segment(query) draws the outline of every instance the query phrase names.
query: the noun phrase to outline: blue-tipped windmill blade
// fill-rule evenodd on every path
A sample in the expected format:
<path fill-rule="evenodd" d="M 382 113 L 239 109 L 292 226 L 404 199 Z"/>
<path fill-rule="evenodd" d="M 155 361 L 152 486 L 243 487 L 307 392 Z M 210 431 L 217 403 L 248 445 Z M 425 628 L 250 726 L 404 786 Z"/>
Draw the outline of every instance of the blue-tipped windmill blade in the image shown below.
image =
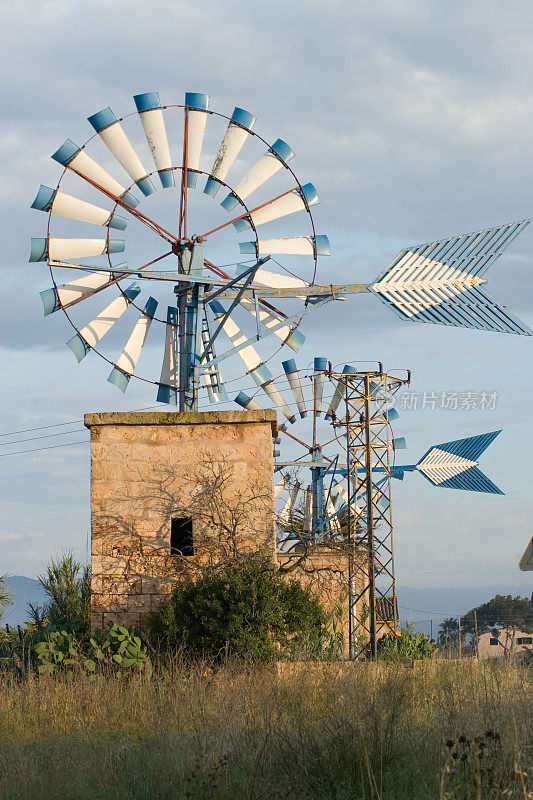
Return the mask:
<path fill-rule="evenodd" d="M 237 158 L 255 122 L 255 117 L 243 109 L 236 107 L 230 120 L 223 139 L 220 145 L 204 189 L 205 193 L 214 197 L 225 179 L 231 167 Z"/>
<path fill-rule="evenodd" d="M 88 120 L 106 146 L 130 177 L 137 185 L 143 194 L 147 196 L 154 192 L 155 188 L 148 173 L 111 108 L 108 107 L 88 117 Z"/>
<path fill-rule="evenodd" d="M 414 467 L 418 471 L 431 483 L 435 486 L 495 494 L 505 494 L 479 469 L 477 460 L 501 431 L 497 431 L 433 446 L 424 455 Z"/>
<path fill-rule="evenodd" d="M 209 101 L 209 96 L 203 93 L 187 92 L 185 95 L 185 120 L 184 145 L 186 142 L 186 154 L 187 184 L 188 188 L 195 188 L 196 186 L 202 150 L 207 118 L 207 112 Z"/>
<path fill-rule="evenodd" d="M 531 221 L 525 220 L 473 233 L 420 245 L 402 250 L 369 288 L 402 319 L 423 322 L 527 335 L 532 335 L 533 331 L 503 305 L 497 302 L 480 286 L 487 282 L 483 276 L 509 245 Z"/>
<path fill-rule="evenodd" d="M 163 188 L 169 188 L 174 186 L 175 182 L 163 111 L 158 92 L 148 92 L 133 96 L 134 100 L 148 145 L 150 149 Z"/>
<path fill-rule="evenodd" d="M 282 168 L 294 155 L 292 150 L 283 140 L 278 139 L 272 146 L 250 169 L 221 203 L 222 207 L 229 213 L 238 205 Z"/>

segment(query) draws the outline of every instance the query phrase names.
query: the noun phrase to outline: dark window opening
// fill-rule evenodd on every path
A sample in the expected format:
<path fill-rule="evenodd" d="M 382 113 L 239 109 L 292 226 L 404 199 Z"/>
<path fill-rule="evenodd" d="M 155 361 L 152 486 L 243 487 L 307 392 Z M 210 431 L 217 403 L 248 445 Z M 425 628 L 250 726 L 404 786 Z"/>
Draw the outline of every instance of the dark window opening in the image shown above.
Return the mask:
<path fill-rule="evenodd" d="M 497 645 L 499 644 L 499 640 L 500 639 L 492 637 L 494 638 L 490 638 L 490 645 Z"/>
<path fill-rule="evenodd" d="M 524 645 L 533 644 L 533 637 L 529 636 L 530 637 L 519 637 L 516 642 L 520 645 Z"/>
<path fill-rule="evenodd" d="M 172 518 L 171 523 L 170 550 L 171 554 L 186 556 L 191 556 L 194 554 L 193 539 L 193 523 L 192 518 Z"/>

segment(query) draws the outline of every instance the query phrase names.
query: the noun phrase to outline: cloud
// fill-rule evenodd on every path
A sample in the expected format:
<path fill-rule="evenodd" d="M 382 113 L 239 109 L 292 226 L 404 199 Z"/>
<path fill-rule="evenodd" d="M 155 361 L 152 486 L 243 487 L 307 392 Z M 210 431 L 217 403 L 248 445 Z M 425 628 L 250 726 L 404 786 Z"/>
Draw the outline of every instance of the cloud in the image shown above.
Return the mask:
<path fill-rule="evenodd" d="M 108 365 L 90 356 L 79 368 L 64 344 L 72 332 L 59 314 L 43 319 L 38 292 L 50 284 L 44 264 L 28 264 L 29 236 L 44 236 L 46 216 L 28 208 L 40 183 L 54 186 L 61 172 L 49 156 L 68 136 L 81 144 L 92 134 L 85 117 L 108 104 L 120 115 L 133 111 L 132 93 L 158 89 L 164 102 L 182 102 L 184 90 L 209 92 L 213 108 L 229 115 L 236 104 L 257 114 L 257 129 L 269 142 L 281 136 L 294 148 L 296 175 L 317 185 L 322 204 L 313 208 L 317 229 L 330 235 L 333 255 L 320 265 L 319 281 L 369 282 L 405 246 L 527 217 L 531 209 L 533 97 L 530 37 L 533 9 L 526 0 L 517 0 L 510 15 L 497 0 L 437 3 L 428 0 L 362 1 L 274 0 L 267 7 L 239 0 L 220 2 L 108 0 L 21 0 L 4 8 L 0 44 L 0 65 L 6 78 L 2 88 L 0 212 L 2 296 L 0 329 L 3 387 L 0 403 L 3 433 L 83 418 L 84 411 L 140 408 L 153 403 L 153 386 L 136 383 L 124 397 L 106 382 Z M 309 339 L 297 359 L 307 362 L 319 353 L 338 361 L 381 359 L 387 366 L 412 368 L 414 389 L 497 388 L 501 398 L 495 416 L 424 412 L 400 417 L 398 433 L 407 432 L 414 461 L 430 444 L 502 425 L 505 432 L 486 455 L 486 472 L 510 494 L 497 499 L 437 490 L 421 481 L 394 486 L 398 569 L 404 584 L 453 576 L 458 582 L 470 580 L 472 562 L 480 552 L 480 569 L 505 572 L 501 579 L 515 577 L 514 550 L 531 510 L 524 442 L 530 429 L 530 340 L 484 333 L 402 323 L 372 296 L 361 295 L 310 314 L 303 327 Z M 43 536 L 32 562 L 40 569 L 61 541 L 84 549 L 88 515 L 88 447 L 82 444 L 0 459 L 6 525 L 1 547 L 2 561 L 24 573 L 25 556 L 23 525 L 38 515 Z M 533 321 L 533 282 L 529 279 L 533 230 L 526 230 L 489 274 L 491 292 L 527 320 Z M 76 440 L 77 435 L 17 444 L 17 440 L 46 431 L 0 438 L 0 452 L 49 444 Z M 105 345 L 110 356 L 120 352 L 127 330 L 118 326 Z M 156 375 L 160 356 L 154 343 L 142 356 Z M 142 258 L 146 241 L 137 237 L 127 258 Z M 174 225 L 176 206 L 166 211 Z M 506 550 L 497 538 L 505 530 Z"/>

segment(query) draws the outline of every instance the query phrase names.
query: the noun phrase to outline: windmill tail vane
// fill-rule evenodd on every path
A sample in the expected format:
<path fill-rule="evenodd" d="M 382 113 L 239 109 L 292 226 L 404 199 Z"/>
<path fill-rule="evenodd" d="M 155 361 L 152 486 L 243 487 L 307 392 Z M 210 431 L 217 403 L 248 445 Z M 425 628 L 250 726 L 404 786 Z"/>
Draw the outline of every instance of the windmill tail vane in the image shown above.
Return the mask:
<path fill-rule="evenodd" d="M 433 486 L 496 494 L 505 494 L 481 470 L 478 465 L 478 460 L 481 455 L 501 432 L 501 430 L 432 446 L 415 465 L 401 466 L 392 466 L 390 472 L 391 476 L 402 481 L 406 472 L 420 472 Z"/>
<path fill-rule="evenodd" d="M 480 231 L 407 248 L 401 251 L 395 258 L 367 289 L 373 293 L 402 319 L 412 321 L 527 335 L 532 335 L 533 331 L 504 306 L 496 301 L 482 286 L 486 281 L 485 274 L 504 251 L 527 226 L 531 220 L 524 220 Z"/>

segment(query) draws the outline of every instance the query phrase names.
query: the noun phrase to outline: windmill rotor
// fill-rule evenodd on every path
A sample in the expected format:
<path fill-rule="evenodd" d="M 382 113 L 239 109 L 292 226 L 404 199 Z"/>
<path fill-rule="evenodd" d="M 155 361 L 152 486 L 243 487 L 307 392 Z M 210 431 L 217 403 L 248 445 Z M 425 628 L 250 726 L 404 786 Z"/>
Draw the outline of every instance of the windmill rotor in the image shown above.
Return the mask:
<path fill-rule="evenodd" d="M 64 168 L 55 188 L 41 185 L 31 207 L 49 214 L 46 237 L 32 239 L 30 261 L 48 263 L 53 285 L 41 293 L 45 316 L 61 309 L 75 332 L 67 344 L 80 362 L 93 350 L 112 366 L 108 380 L 124 392 L 133 377 L 156 384 L 158 401 L 179 405 L 182 410 L 197 408 L 199 386 L 206 389 L 211 403 L 227 400 L 220 363 L 235 355 L 259 386 L 271 379 L 266 363 L 273 353 L 259 354 L 255 345 L 265 339 L 277 341 L 276 347 L 298 351 L 305 338 L 299 328 L 303 316 L 313 308 L 304 296 L 286 295 L 274 304 L 262 296 L 264 285 L 254 277 L 269 260 L 268 283 L 286 287 L 288 276 L 309 288 L 315 283 L 318 257 L 330 253 L 327 237 L 316 233 L 311 209 L 320 201 L 312 183 L 301 183 L 289 163 L 295 154 L 281 138 L 270 144 L 254 131 L 255 116 L 237 107 L 230 117 L 209 109 L 208 95 L 187 92 L 184 105 L 163 105 L 156 91 L 134 96 L 136 111 L 118 118 L 109 107 L 87 118 L 96 133 L 81 147 L 69 139 L 51 156 Z M 156 328 L 163 356 L 160 374 L 140 374 L 137 366 L 146 343 L 153 341 Z M 133 265 L 116 258 L 125 251 L 126 239 L 114 236 L 132 228 Z M 201 197 L 219 201 L 209 213 L 197 214 L 200 180 L 205 179 Z M 141 210 L 140 197 L 154 203 L 157 213 Z M 165 190 L 165 204 L 155 200 L 157 183 Z M 90 237 L 95 225 L 104 229 L 105 235 Z M 72 223 L 76 221 L 80 238 L 63 235 L 73 233 Z M 278 236 L 260 238 L 262 227 Z M 282 254 L 283 266 L 271 257 Z M 113 177 L 121 170 L 127 180 Z M 140 245 L 140 230 L 146 235 Z"/>
<path fill-rule="evenodd" d="M 275 403 L 280 417 L 280 435 L 274 445 L 274 464 L 278 479 L 275 488 L 278 510 L 279 538 L 285 548 L 303 538 L 315 542 L 326 536 L 339 536 L 348 509 L 355 515 L 359 514 L 364 487 L 358 489 L 356 475 L 350 477 L 347 459 L 346 423 L 356 421 L 364 416 L 363 403 L 353 399 L 346 405 L 345 389 L 335 374 L 352 376 L 359 368 L 349 364 L 334 370 L 326 358 L 315 358 L 312 365 L 298 370 L 294 358 L 283 362 L 284 374 L 274 379 L 269 387 L 263 387 L 251 396 L 241 391 L 234 400 L 245 409 L 259 409 L 266 400 Z M 376 409 L 383 412 L 383 427 L 388 426 L 387 440 L 391 464 L 377 462 L 372 469 L 375 474 L 373 490 L 377 503 L 383 507 L 389 503 L 383 484 L 391 478 L 403 480 L 407 473 L 417 472 L 434 486 L 493 494 L 504 494 L 479 468 L 479 458 L 501 431 L 474 436 L 430 447 L 416 464 L 398 464 L 399 453 L 407 447 L 405 437 L 393 435 L 392 425 L 400 416 L 393 406 L 393 398 L 396 388 L 393 379 L 386 391 L 370 369 L 369 387 Z M 289 535 L 291 527 L 297 530 L 296 538 Z M 356 471 L 359 476 L 365 472 L 360 464 Z"/>

